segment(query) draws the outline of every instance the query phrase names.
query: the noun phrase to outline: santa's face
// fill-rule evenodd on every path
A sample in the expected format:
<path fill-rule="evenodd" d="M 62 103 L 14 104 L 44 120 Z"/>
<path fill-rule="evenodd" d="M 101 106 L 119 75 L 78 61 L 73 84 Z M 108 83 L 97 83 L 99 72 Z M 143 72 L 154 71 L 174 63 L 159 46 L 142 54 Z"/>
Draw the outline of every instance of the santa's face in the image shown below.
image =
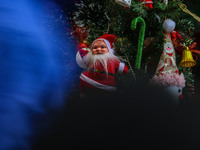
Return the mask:
<path fill-rule="evenodd" d="M 106 44 L 103 40 L 99 40 L 95 41 L 92 47 L 92 54 L 95 55 L 99 55 L 108 53 L 109 51 Z"/>
<path fill-rule="evenodd" d="M 166 44 L 165 42 L 164 48 L 167 54 L 170 54 L 174 52 L 173 46 L 171 42 L 167 42 Z"/>

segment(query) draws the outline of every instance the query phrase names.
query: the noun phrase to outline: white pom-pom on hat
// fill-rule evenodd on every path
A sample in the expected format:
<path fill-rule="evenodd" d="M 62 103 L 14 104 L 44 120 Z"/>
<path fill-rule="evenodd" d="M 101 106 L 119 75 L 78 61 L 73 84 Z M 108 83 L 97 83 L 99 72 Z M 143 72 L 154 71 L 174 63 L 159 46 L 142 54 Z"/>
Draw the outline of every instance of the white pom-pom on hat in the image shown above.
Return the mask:
<path fill-rule="evenodd" d="M 169 19 L 166 19 L 163 24 L 163 28 L 165 32 L 170 32 L 174 30 L 176 25 L 176 24 L 173 20 Z"/>

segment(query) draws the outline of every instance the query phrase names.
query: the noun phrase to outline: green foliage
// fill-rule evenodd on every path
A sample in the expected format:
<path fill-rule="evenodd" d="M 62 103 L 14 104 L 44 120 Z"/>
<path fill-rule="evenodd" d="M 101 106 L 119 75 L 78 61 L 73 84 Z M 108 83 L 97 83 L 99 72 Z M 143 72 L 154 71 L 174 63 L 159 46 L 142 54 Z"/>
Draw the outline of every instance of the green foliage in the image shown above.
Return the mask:
<path fill-rule="evenodd" d="M 194 81 L 194 75 L 192 73 L 191 68 L 185 68 L 183 72 L 184 72 L 184 76 L 186 80 L 188 83 L 192 83 L 193 85 Z"/>
<path fill-rule="evenodd" d="M 179 30 L 183 37 L 182 42 L 183 44 L 184 42 L 186 46 L 188 46 L 193 42 L 192 40 L 194 28 L 194 23 L 191 21 L 187 19 L 181 19 L 177 24 L 177 30 Z"/>
<path fill-rule="evenodd" d="M 192 93 L 190 93 L 190 89 L 193 88 L 194 88 L 194 81 L 195 83 L 194 78 L 195 77 L 194 74 L 192 72 L 191 68 L 184 68 L 183 71 L 186 82 L 186 86 L 183 91 L 185 95 L 192 95 Z"/>
<path fill-rule="evenodd" d="M 147 12 L 141 4 L 141 2 L 138 2 L 132 1 L 131 6 L 133 12 L 137 13 L 137 15 L 143 17 L 147 17 Z"/>
<path fill-rule="evenodd" d="M 144 71 L 146 76 L 150 78 L 153 76 L 163 49 L 164 39 L 162 24 L 166 18 L 170 18 L 176 22 L 176 29 L 174 30 L 179 30 L 181 35 L 183 36 L 183 42 L 187 42 L 188 40 L 192 38 L 192 33 L 194 29 L 194 24 L 190 21 L 181 17 L 184 12 L 179 8 L 179 4 L 183 1 L 181 0 L 169 0 L 168 6 L 162 2 L 164 0 L 153 0 L 153 9 L 148 9 L 143 6 L 139 0 L 133 0 L 130 8 L 123 9 L 125 8 L 119 5 L 113 0 L 95 1 L 97 0 L 81 0 L 81 2 L 76 5 L 78 9 L 73 18 L 74 22 L 79 25 L 88 27 L 88 39 L 90 43 L 101 35 L 107 33 L 113 34 L 117 36 L 117 39 L 115 43 L 115 50 L 116 54 L 122 58 L 127 59 L 127 56 L 130 62 L 132 67 L 134 66 L 137 52 L 139 32 L 140 28 L 140 23 L 137 27 L 136 31 L 131 30 L 131 23 L 133 19 L 139 16 L 143 18 L 146 23 L 146 27 L 145 38 L 150 37 L 154 37 L 154 42 L 151 43 L 149 47 L 143 50 L 142 60 L 142 64 L 141 69 L 148 71 Z M 120 43 L 120 39 L 121 40 L 123 44 Z"/>
<path fill-rule="evenodd" d="M 107 15 L 106 17 L 107 12 L 106 8 L 103 5 L 102 6 L 100 1 L 86 0 L 84 1 L 79 1 L 81 2 L 76 4 L 76 5 L 78 9 L 79 10 L 75 12 L 75 15 L 73 19 L 75 20 L 75 23 L 81 25 L 94 24 L 100 28 L 101 28 L 106 24 L 108 20 Z"/>

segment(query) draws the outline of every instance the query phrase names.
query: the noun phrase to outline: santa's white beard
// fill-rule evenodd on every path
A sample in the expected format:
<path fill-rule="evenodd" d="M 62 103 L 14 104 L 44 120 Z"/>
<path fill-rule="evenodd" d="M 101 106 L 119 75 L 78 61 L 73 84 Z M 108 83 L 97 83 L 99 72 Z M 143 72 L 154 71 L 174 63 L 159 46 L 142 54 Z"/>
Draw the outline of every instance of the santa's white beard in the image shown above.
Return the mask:
<path fill-rule="evenodd" d="M 117 59 L 118 59 L 116 55 L 115 57 L 115 55 L 108 52 L 109 53 L 104 54 L 100 54 L 96 55 L 92 54 L 92 51 L 91 51 L 83 58 L 85 59 L 83 59 L 86 64 L 88 68 L 98 68 L 99 64 L 100 66 L 101 64 L 107 73 L 108 62 L 111 63 Z"/>

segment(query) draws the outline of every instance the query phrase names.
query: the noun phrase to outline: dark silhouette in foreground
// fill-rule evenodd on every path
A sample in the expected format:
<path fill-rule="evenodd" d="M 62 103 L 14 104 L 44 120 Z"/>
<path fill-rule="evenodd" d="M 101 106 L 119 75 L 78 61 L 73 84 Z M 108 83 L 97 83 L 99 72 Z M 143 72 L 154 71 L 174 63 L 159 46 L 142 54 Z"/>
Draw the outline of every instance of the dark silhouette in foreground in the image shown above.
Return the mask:
<path fill-rule="evenodd" d="M 184 99 L 177 105 L 169 94 L 159 89 L 151 87 L 151 88 L 141 85 L 137 85 L 124 92 L 113 93 L 97 92 L 93 91 L 88 95 L 80 99 L 78 96 L 74 96 L 68 105 L 68 108 L 66 112 L 66 116 L 62 116 L 59 123 L 57 121 L 57 129 L 54 125 L 54 133 L 51 140 L 47 140 L 45 146 L 49 146 L 51 148 L 63 149 L 65 148 L 70 150 L 79 149 L 84 150 L 93 149 L 97 150 L 118 149 L 142 149 L 175 150 L 194 149 L 198 148 L 198 138 L 196 138 L 199 134 L 199 125 L 200 123 L 198 119 L 199 109 L 199 101 L 188 101 Z"/>

